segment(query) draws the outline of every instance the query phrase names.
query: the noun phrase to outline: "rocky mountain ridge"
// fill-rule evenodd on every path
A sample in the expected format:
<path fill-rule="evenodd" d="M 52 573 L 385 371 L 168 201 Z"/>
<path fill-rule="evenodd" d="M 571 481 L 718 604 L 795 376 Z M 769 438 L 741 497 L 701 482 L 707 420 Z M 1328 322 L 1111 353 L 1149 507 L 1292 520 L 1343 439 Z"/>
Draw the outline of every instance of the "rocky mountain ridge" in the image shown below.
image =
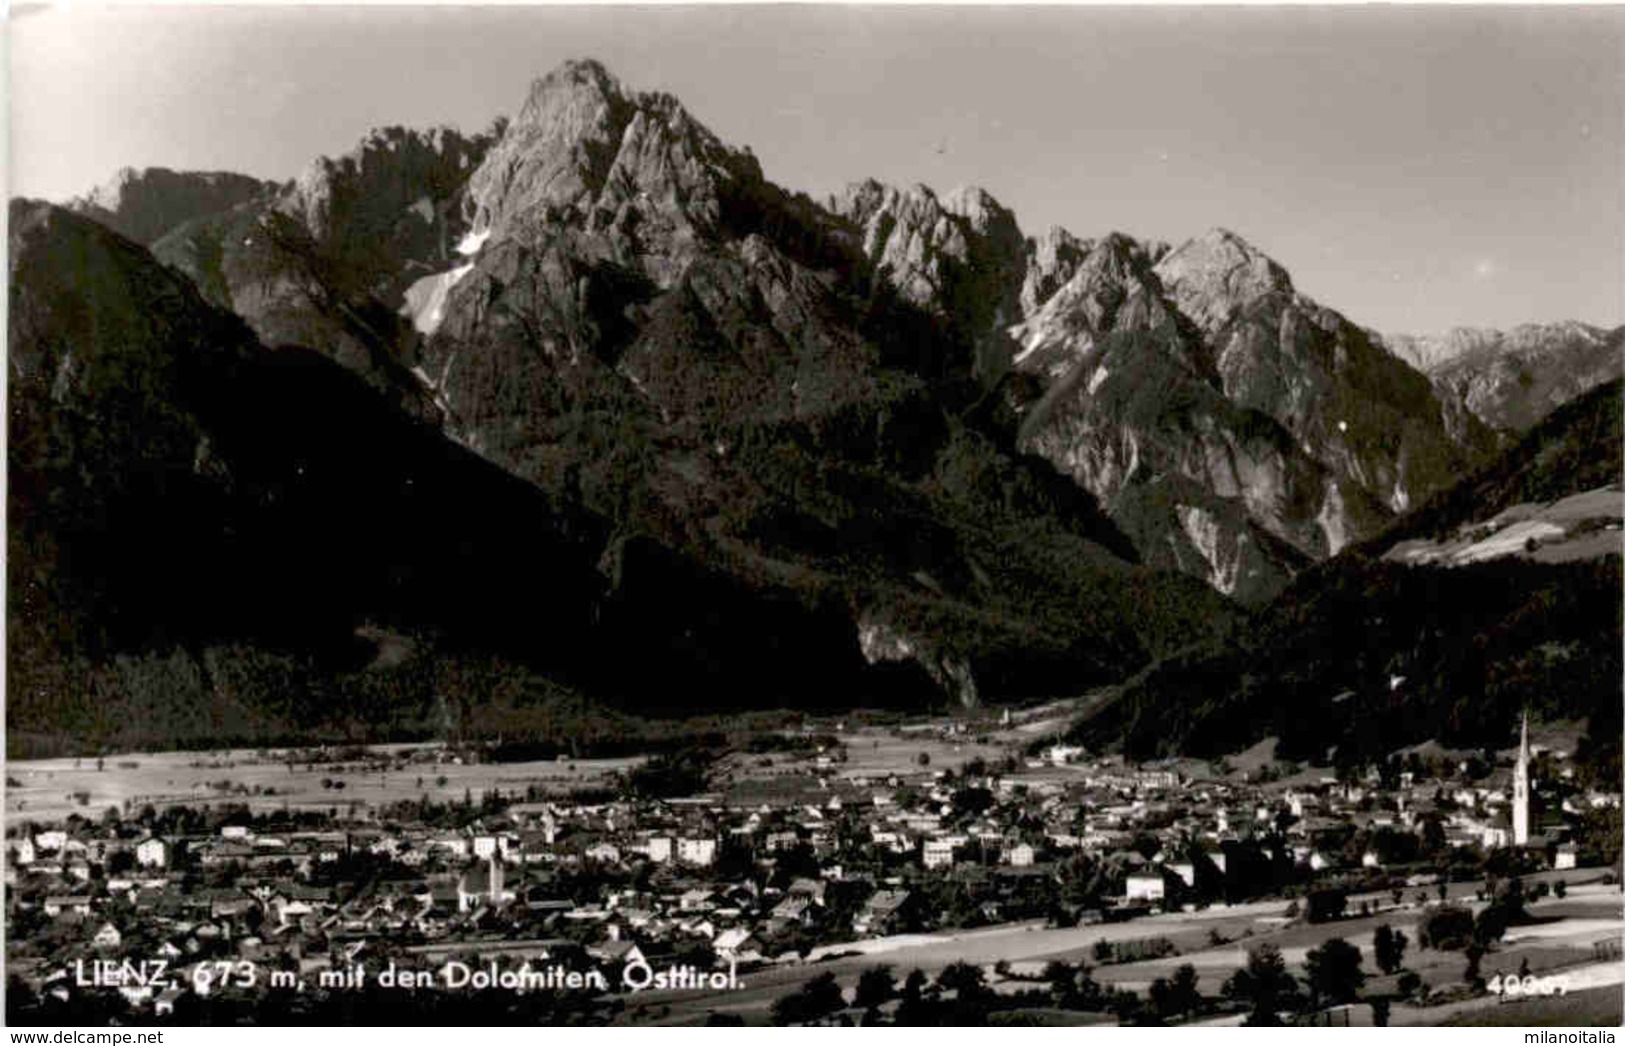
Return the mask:
<path fill-rule="evenodd" d="M 1490 451 L 1496 438 L 1462 401 L 1445 396 L 1366 331 L 1297 292 L 1284 268 L 1233 233 L 1218 229 L 1175 248 L 1118 234 L 1086 240 L 1058 228 L 1032 239 L 988 192 L 858 183 L 824 205 L 773 184 L 749 151 L 726 145 L 669 95 L 629 90 L 595 61 L 576 61 L 535 81 L 517 118 L 479 135 L 382 129 L 337 160 L 319 159 L 291 184 L 182 221 L 151 241 L 156 258 L 189 279 L 208 308 L 245 319 L 251 356 L 300 345 L 356 376 L 411 430 L 413 451 L 491 467 L 570 520 L 580 542 L 556 554 L 609 580 L 609 598 L 585 583 L 566 587 L 583 607 L 626 606 L 620 625 L 650 643 L 671 643 L 737 686 L 731 663 L 763 665 L 736 624 L 754 601 L 808 637 L 796 650 L 843 667 L 839 687 L 899 664 L 960 700 L 1063 691 L 1113 677 L 1202 637 L 1236 613 L 1226 598 L 1264 602 L 1301 570 L 1375 531 Z M 500 633 L 586 690 L 624 697 L 638 686 L 553 661 L 560 646 L 600 649 L 591 628 L 538 641 L 522 620 Z M 699 585 L 698 619 L 660 604 L 661 580 Z M 391 548 L 388 570 L 420 572 L 436 541 Z M 514 534 L 472 535 L 446 526 L 501 559 Z M 337 599 L 354 614 L 382 614 L 387 598 Z M 96 285 L 57 274 L 61 294 L 98 297 Z M 428 613 L 410 627 L 458 631 Z M 374 445 L 346 429 L 330 437 L 347 445 Z"/>
<path fill-rule="evenodd" d="M 191 220 L 229 210 L 240 205 L 270 198 L 282 188 L 274 183 L 231 172 L 182 172 L 160 167 L 138 169 L 126 167 L 117 172 L 111 180 L 82 197 L 67 201 L 66 208 L 104 224 L 138 243 L 149 245 L 168 231 Z"/>
<path fill-rule="evenodd" d="M 337 163 L 281 198 L 317 206 L 239 209 L 195 221 L 170 243 L 214 229 L 238 237 L 218 268 L 234 306 L 269 287 L 294 286 L 286 301 L 384 355 L 356 360 L 333 346 L 267 345 L 176 266 L 165 269 L 137 245 L 46 205 L 15 203 L 11 250 L 13 326 L 13 563 L 32 583 L 14 586 L 13 676 L 31 697 L 13 704 L 14 722 L 85 735 L 124 730 L 75 701 L 94 690 L 123 723 L 162 723 L 151 704 L 164 693 L 209 694 L 244 672 L 269 696 L 298 664 L 304 713 L 330 724 L 326 698 L 384 685 L 353 668 L 355 637 L 404 630 L 425 653 L 482 646 L 530 666 L 546 683 L 643 710 L 674 686 L 717 704 L 920 700 L 931 687 L 961 701 L 1079 687 L 1188 642 L 1229 609 L 1196 581 L 1149 571 L 1088 496 L 950 409 L 911 362 L 888 305 L 860 300 L 842 267 L 844 244 L 810 202 L 748 182 L 717 198 L 725 234 L 680 244 L 533 214 L 522 233 L 458 245 L 469 271 L 446 298 L 444 324 L 424 339 L 376 340 L 383 301 L 345 245 L 343 195 L 310 188 L 364 176 L 368 164 Z M 267 697 L 235 704 L 233 736 L 262 737 L 297 720 Z M 433 402 L 421 412 L 390 402 L 393 363 Z M 142 450 L 141 431 L 164 432 L 169 419 L 188 419 L 177 439 Z M 124 498 L 116 476 L 173 476 Z M 132 403 L 100 394 L 112 382 L 139 391 Z M 682 269 L 666 268 L 666 248 L 695 255 Z M 179 326 L 150 328 L 146 316 L 174 316 Z M 170 714 L 202 730 L 190 706 Z"/>
<path fill-rule="evenodd" d="M 1092 704 L 1073 734 L 1087 745 L 1119 746 L 1136 757 L 1231 754 L 1272 735 L 1282 757 L 1347 766 L 1429 739 L 1451 746 L 1505 746 L 1522 711 L 1542 720 L 1585 721 L 1587 736 L 1575 754 L 1577 767 L 1605 782 L 1619 779 L 1622 521 L 1625 483 L 1619 456 L 1624 389 L 1617 378 L 1563 405 L 1493 458 L 1383 531 L 1302 573 L 1275 601 L 1255 611 L 1238 630 L 1154 664 Z"/>
<path fill-rule="evenodd" d="M 864 385 L 863 336 L 815 314 L 832 297 L 885 290 L 911 318 L 913 337 L 939 357 L 908 362 L 928 382 L 969 380 L 961 399 L 993 391 L 1010 409 L 1023 449 L 1046 458 L 1099 499 L 1151 562 L 1179 567 L 1246 601 L 1266 598 L 1297 570 L 1378 526 L 1494 444 L 1479 419 L 1490 396 L 1459 375 L 1428 393 L 1387 357 L 1386 343 L 1295 292 L 1286 269 L 1229 231 L 1217 230 L 1173 249 L 1115 234 L 1094 242 L 1059 229 L 1028 239 L 1009 210 L 974 186 L 945 194 L 860 181 L 822 207 L 773 186 L 751 154 L 725 145 L 669 95 L 631 91 L 595 61 L 575 61 L 534 82 L 515 121 L 467 142 L 453 132 L 375 132 L 345 159 L 316 161 L 257 222 L 270 257 L 259 254 L 251 228 L 226 237 L 220 264 L 208 264 L 208 237 L 189 229 L 158 244 L 158 253 L 247 317 L 265 339 L 318 345 L 420 416 L 438 417 L 469 447 L 494 447 L 526 429 L 510 416 L 498 438 L 462 389 L 486 386 L 485 370 L 454 371 L 451 344 L 475 333 L 492 313 L 492 281 L 477 262 L 481 251 L 543 253 L 546 279 L 528 293 L 550 306 L 528 321 L 570 360 L 643 324 L 627 316 L 660 297 L 653 323 L 714 328 L 718 308 L 752 332 L 751 380 L 717 398 L 717 374 L 689 355 L 677 360 L 647 336 L 610 367 L 664 423 L 752 404 L 783 410 L 817 384 L 840 399 Z M 1199 403 L 1196 418 L 1170 419 L 1153 401 L 1146 424 L 1123 424 L 1137 409 L 1124 398 Z M 823 344 L 812 374 L 784 367 L 794 345 Z M 1162 374 L 1151 394 L 1102 387 L 1143 371 Z M 1109 334 L 1117 340 L 1116 368 L 1094 359 Z M 449 317 L 459 338 L 434 338 Z"/>
<path fill-rule="evenodd" d="M 1573 321 L 1524 324 L 1506 331 L 1478 328 L 1456 328 L 1440 336 L 1381 335 L 1386 346 L 1430 377 L 1441 397 L 1451 399 L 1493 428 L 1512 434 L 1527 431 L 1558 406 L 1599 385 L 1625 375 L 1625 325 L 1611 330 Z"/>

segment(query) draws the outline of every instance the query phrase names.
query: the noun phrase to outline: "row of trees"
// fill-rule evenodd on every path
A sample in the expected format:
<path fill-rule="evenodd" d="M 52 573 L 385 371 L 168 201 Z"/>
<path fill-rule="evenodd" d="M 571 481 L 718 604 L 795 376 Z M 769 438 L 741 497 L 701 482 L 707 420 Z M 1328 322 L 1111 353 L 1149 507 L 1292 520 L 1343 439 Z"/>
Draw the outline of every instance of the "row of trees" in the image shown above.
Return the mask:
<path fill-rule="evenodd" d="M 1145 996 L 1097 983 L 1087 965 L 1052 960 L 1025 991 L 993 992 L 981 967 L 961 961 L 944 968 L 933 981 L 916 968 L 899 984 L 891 966 L 868 967 L 859 976 L 849 1002 L 833 972 L 822 973 L 775 1003 L 772 1013 L 775 1024 L 806 1024 L 832 1019 L 850 1008 L 862 1011 L 862 1023 L 878 1023 L 882 1006 L 897 1001 L 892 1020 L 898 1025 L 981 1024 L 993 1011 L 1042 1007 L 1113 1013 L 1124 1024 L 1157 1024 L 1187 1020 L 1210 1010 L 1216 1002 L 1200 993 L 1198 972 L 1192 964 L 1182 964 L 1170 976 L 1154 979 Z M 1247 964 L 1225 981 L 1220 994 L 1230 1005 L 1246 1010 L 1248 1025 L 1281 1025 L 1283 1014 L 1351 1003 L 1358 999 L 1367 979 L 1361 949 L 1341 938 L 1334 938 L 1307 952 L 1301 979 L 1290 972 L 1278 948 L 1266 943 L 1251 951 Z M 1376 929 L 1373 948 L 1376 967 L 1385 975 L 1401 971 L 1409 942 L 1407 935 L 1385 924 Z M 1382 1022 L 1386 1018 L 1386 999 L 1372 1000 Z M 1420 979 L 1409 973 L 1403 979 L 1413 991 Z M 1008 963 L 994 967 L 1004 977 L 1012 977 Z"/>

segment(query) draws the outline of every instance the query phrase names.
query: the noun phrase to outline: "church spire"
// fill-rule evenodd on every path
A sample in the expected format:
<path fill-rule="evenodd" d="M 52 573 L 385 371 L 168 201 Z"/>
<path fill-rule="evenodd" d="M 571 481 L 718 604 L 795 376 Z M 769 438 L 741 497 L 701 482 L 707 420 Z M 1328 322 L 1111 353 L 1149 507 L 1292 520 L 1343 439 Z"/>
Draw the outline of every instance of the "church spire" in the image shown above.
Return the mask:
<path fill-rule="evenodd" d="M 1527 845 L 1529 840 L 1530 812 L 1530 752 L 1528 736 L 1528 714 L 1525 708 L 1522 718 L 1519 752 L 1514 774 L 1513 791 L 1513 844 L 1520 846 Z"/>

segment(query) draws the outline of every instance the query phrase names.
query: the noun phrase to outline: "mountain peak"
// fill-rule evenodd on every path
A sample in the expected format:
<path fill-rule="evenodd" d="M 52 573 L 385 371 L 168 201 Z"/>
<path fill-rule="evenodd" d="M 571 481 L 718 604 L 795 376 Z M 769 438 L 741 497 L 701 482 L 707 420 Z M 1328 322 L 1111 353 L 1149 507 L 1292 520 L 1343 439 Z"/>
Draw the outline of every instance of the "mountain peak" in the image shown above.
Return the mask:
<path fill-rule="evenodd" d="M 1286 288 L 1290 288 L 1290 281 L 1284 268 L 1245 238 L 1230 229 L 1216 226 L 1181 246 L 1176 253 L 1187 251 L 1230 267 L 1243 266 L 1266 268 L 1277 271 Z"/>
<path fill-rule="evenodd" d="M 940 200 L 946 210 L 974 220 L 990 215 L 1012 213 L 982 186 L 964 185 L 955 188 Z"/>
<path fill-rule="evenodd" d="M 576 58 L 567 60 L 554 69 L 532 81 L 529 96 L 532 101 L 553 92 L 564 90 L 588 89 L 606 97 L 622 97 L 626 93 L 620 81 L 599 60 L 588 58 Z"/>
<path fill-rule="evenodd" d="M 1156 273 L 1182 310 L 1204 327 L 1209 329 L 1221 325 L 1242 308 L 1272 293 L 1293 291 L 1290 276 L 1284 268 L 1237 234 L 1227 229 L 1217 227 L 1187 242 L 1161 259 L 1156 266 Z"/>
<path fill-rule="evenodd" d="M 749 153 L 731 149 L 668 93 L 628 90 L 597 60 L 570 60 L 532 83 L 523 109 L 468 181 L 474 228 L 497 242 L 524 228 L 573 223 L 614 240 L 624 255 L 644 258 L 655 281 L 662 283 L 682 267 L 677 255 L 684 255 L 723 221 L 725 202 L 763 180 L 758 162 Z"/>

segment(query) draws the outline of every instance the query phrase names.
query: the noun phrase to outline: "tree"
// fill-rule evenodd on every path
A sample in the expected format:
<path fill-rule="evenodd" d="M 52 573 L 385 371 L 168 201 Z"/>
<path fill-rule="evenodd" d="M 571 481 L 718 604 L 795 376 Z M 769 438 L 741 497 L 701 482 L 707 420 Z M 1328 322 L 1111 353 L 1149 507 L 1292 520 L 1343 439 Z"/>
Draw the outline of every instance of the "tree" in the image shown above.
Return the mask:
<path fill-rule="evenodd" d="M 1042 975 L 1043 979 L 1050 987 L 1053 999 L 1057 1006 L 1065 1006 L 1076 991 L 1076 971 L 1072 965 L 1062 960 L 1055 960 L 1046 964 Z"/>
<path fill-rule="evenodd" d="M 1162 977 L 1155 978 L 1149 987 L 1148 996 L 1151 1007 L 1156 1016 L 1163 1020 L 1173 1017 L 1178 1011 L 1173 999 L 1173 989 L 1170 980 Z"/>
<path fill-rule="evenodd" d="M 1373 943 L 1375 959 L 1383 974 L 1392 974 L 1401 968 L 1408 940 L 1402 931 L 1396 931 L 1384 923 L 1376 929 Z"/>
<path fill-rule="evenodd" d="M 1171 999 L 1175 1012 L 1182 1016 L 1187 1016 L 1200 1007 L 1202 1001 L 1198 987 L 1199 977 L 1194 965 L 1186 963 L 1176 969 L 1170 981 Z"/>
<path fill-rule="evenodd" d="M 1481 944 L 1475 940 L 1470 942 L 1465 946 L 1464 951 L 1467 961 L 1462 980 L 1475 988 L 1481 986 L 1480 966 L 1481 960 L 1487 949 Z"/>
<path fill-rule="evenodd" d="M 1278 1011 L 1285 1005 L 1289 1005 L 1296 990 L 1296 980 L 1289 974 L 1278 949 L 1265 943 L 1250 953 L 1247 966 L 1237 971 L 1224 983 L 1223 992 L 1228 997 L 1248 1004 L 1251 1009 L 1246 1023 L 1250 1026 L 1276 1026 L 1281 1024 Z"/>
<path fill-rule="evenodd" d="M 1553 893 L 1558 899 L 1562 899 L 1566 897 L 1567 889 L 1566 881 L 1562 880 L 1558 880 L 1553 887 Z"/>
<path fill-rule="evenodd" d="M 1471 912 L 1461 907 L 1452 905 L 1439 908 L 1429 914 L 1418 927 L 1419 941 L 1421 947 L 1444 951 L 1462 949 L 1473 939 L 1475 923 Z"/>
<path fill-rule="evenodd" d="M 926 975 L 917 968 L 910 971 L 904 982 L 901 992 L 901 1003 L 896 1013 L 895 1021 L 898 1026 L 917 1026 L 925 1023 L 928 1012 L 927 1005 L 922 996 L 926 983 Z"/>
<path fill-rule="evenodd" d="M 1370 1000 L 1372 1015 L 1373 1025 L 1377 1027 L 1384 1027 L 1388 1026 L 1391 1008 L 1391 1000 L 1386 997 L 1379 997 Z"/>
<path fill-rule="evenodd" d="M 1361 968 L 1362 958 L 1360 949 L 1341 938 L 1331 938 L 1318 948 L 1310 950 L 1306 957 L 1307 980 L 1312 993 L 1317 1000 L 1327 1000 L 1336 1004 L 1345 1004 L 1354 1001 L 1366 978 Z"/>
<path fill-rule="evenodd" d="M 986 811 L 994 805 L 995 799 L 990 790 L 977 786 L 959 789 L 955 793 L 952 801 L 956 816 L 974 817 Z"/>
<path fill-rule="evenodd" d="M 1488 946 L 1502 938 L 1508 926 L 1514 921 L 1515 917 L 1523 914 L 1523 906 L 1520 900 L 1514 903 L 1507 903 L 1501 900 L 1497 900 L 1488 905 L 1478 916 L 1473 926 L 1472 934 L 1474 943 L 1487 950 Z"/>
<path fill-rule="evenodd" d="M 917 764 L 922 767 L 929 766 L 931 760 L 928 752 L 921 751 L 917 756 L 916 759 Z"/>
<path fill-rule="evenodd" d="M 974 965 L 961 960 L 950 964 L 939 973 L 936 980 L 937 985 L 944 990 L 954 990 L 960 1000 L 974 1000 L 980 998 L 987 990 L 982 969 L 979 965 Z"/>
<path fill-rule="evenodd" d="M 775 1024 L 784 1025 L 809 1022 L 827 1016 L 844 1008 L 844 998 L 834 973 L 826 971 L 806 982 L 799 992 L 782 997 L 773 1004 L 772 1017 Z"/>
<path fill-rule="evenodd" d="M 1136 993 L 1131 990 L 1112 988 L 1108 1000 L 1108 1008 L 1118 1018 L 1120 1025 L 1126 1025 L 1142 1023 L 1141 1018 L 1143 1007 L 1142 1001 Z"/>
<path fill-rule="evenodd" d="M 860 975 L 855 992 L 854 1005 L 863 1009 L 877 1008 L 891 999 L 896 991 L 896 980 L 891 967 L 886 965 L 878 965 L 865 970 Z"/>
<path fill-rule="evenodd" d="M 1344 914 L 1347 906 L 1347 895 L 1345 891 L 1334 889 L 1324 889 L 1311 892 L 1307 899 L 1307 918 L 1310 923 L 1319 923 L 1331 921 L 1341 918 Z"/>

